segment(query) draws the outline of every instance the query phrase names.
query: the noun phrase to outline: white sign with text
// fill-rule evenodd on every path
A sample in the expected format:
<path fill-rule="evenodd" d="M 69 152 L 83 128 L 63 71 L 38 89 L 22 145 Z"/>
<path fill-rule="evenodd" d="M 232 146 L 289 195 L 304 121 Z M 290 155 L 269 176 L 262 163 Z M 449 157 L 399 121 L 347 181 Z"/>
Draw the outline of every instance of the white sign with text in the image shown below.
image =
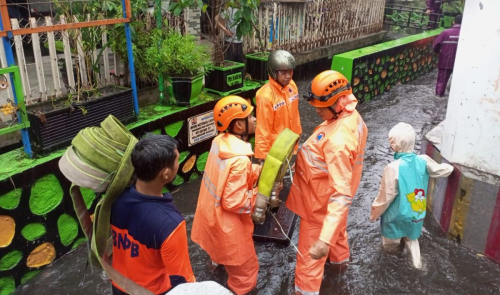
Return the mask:
<path fill-rule="evenodd" d="M 191 117 L 188 120 L 188 145 L 192 146 L 202 141 L 215 137 L 217 134 L 217 132 L 213 116 L 213 110 L 208 112 L 204 113 L 197 116 Z"/>

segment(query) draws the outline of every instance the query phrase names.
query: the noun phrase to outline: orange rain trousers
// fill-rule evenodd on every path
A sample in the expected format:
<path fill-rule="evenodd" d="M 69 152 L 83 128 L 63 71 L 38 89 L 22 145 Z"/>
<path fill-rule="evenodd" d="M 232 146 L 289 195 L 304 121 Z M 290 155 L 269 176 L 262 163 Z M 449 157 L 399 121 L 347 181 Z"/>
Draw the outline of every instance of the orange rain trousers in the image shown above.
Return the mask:
<path fill-rule="evenodd" d="M 343 224 L 339 225 L 341 228 L 338 239 L 335 244 L 331 245 L 330 246 L 329 254 L 317 260 L 310 257 L 309 252 L 310 249 L 318 239 L 321 231 L 321 226 L 310 223 L 305 220 L 300 220 L 299 244 L 298 246 L 299 252 L 303 255 L 297 254 L 295 285 L 296 290 L 303 294 L 319 294 L 319 289 L 323 279 L 324 267 L 327 257 L 332 264 L 340 264 L 348 262 L 350 255 L 348 243 L 348 238 L 346 230 L 346 219 L 343 219 Z"/>
<path fill-rule="evenodd" d="M 227 282 L 228 286 L 232 291 L 238 295 L 246 294 L 255 288 L 257 281 L 259 266 L 257 257 L 256 255 L 250 257 L 246 262 L 241 265 L 236 266 L 232 266 L 226 265 L 225 268 L 229 278 Z"/>

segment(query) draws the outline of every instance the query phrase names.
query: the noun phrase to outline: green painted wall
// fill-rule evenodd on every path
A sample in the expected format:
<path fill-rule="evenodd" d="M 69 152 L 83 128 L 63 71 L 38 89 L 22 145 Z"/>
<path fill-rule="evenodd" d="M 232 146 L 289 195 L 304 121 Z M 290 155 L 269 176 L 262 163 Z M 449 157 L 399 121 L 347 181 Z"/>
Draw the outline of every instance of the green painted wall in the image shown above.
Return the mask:
<path fill-rule="evenodd" d="M 12 293 L 15 289 L 15 281 L 13 277 L 11 276 L 7 276 L 9 277 L 1 277 L 0 280 L 0 295 L 8 295 Z"/>
<path fill-rule="evenodd" d="M 165 129 L 166 134 L 172 137 L 176 137 L 181 129 L 184 123 L 184 121 L 180 121 L 176 122 L 166 126 Z"/>
<path fill-rule="evenodd" d="M 62 214 L 58 219 L 57 223 L 58 227 L 59 236 L 62 244 L 65 246 L 67 246 L 72 243 L 75 238 L 77 237 L 78 233 L 78 224 L 76 220 L 71 216 L 67 214 Z"/>
<path fill-rule="evenodd" d="M 72 246 L 72 250 L 75 249 L 88 240 L 86 239 L 88 238 L 82 237 L 80 238 L 78 238 L 74 243 Z"/>
<path fill-rule="evenodd" d="M 189 181 L 193 181 L 194 180 L 199 179 L 199 175 L 195 172 L 194 172 L 190 175 L 189 180 Z"/>
<path fill-rule="evenodd" d="M 22 252 L 17 250 L 14 250 L 4 255 L 0 260 L 0 271 L 4 271 L 9 270 L 13 268 L 19 263 L 22 258 Z"/>
<path fill-rule="evenodd" d="M 174 181 L 171 183 L 176 186 L 180 185 L 184 183 L 184 180 L 181 176 L 177 175 L 176 174 Z"/>
<path fill-rule="evenodd" d="M 36 181 L 31 190 L 31 194 L 29 202 L 29 206 L 32 213 L 36 215 L 43 215 L 51 211 L 61 203 L 64 194 L 60 184 L 55 175 L 51 174 L 40 178 Z"/>
<path fill-rule="evenodd" d="M 198 171 L 203 172 L 205 169 L 206 163 L 209 153 L 210 152 L 205 152 L 199 156 L 197 162 L 197 169 Z"/>
<path fill-rule="evenodd" d="M 21 233 L 25 239 L 29 241 L 33 241 L 41 237 L 46 234 L 46 229 L 44 225 L 40 223 L 32 223 L 27 225 L 22 229 Z"/>
<path fill-rule="evenodd" d="M 42 271 L 40 270 L 34 270 L 26 273 L 21 279 L 21 284 L 23 284 L 37 275 Z"/>
<path fill-rule="evenodd" d="M 180 153 L 179 156 L 179 161 L 178 159 L 179 164 L 180 164 L 185 161 L 188 156 L 189 156 L 190 152 L 188 151 L 184 151 Z"/>
<path fill-rule="evenodd" d="M 16 208 L 19 204 L 21 197 L 22 190 L 20 188 L 11 191 L 1 196 L 0 197 L 0 207 L 7 210 L 12 210 Z"/>
<path fill-rule="evenodd" d="M 95 192 L 90 189 L 80 187 L 80 191 L 81 193 L 87 208 L 88 210 L 91 207 L 96 197 L 96 196 Z"/>
<path fill-rule="evenodd" d="M 354 94 L 360 102 L 369 101 L 374 97 L 390 90 L 391 87 L 399 83 L 406 83 L 418 77 L 431 70 L 435 67 L 437 59 L 432 49 L 432 40 L 444 29 L 437 29 L 419 34 L 359 49 L 336 55 L 333 57 L 332 66 L 332 70 L 339 71 L 350 81 Z"/>

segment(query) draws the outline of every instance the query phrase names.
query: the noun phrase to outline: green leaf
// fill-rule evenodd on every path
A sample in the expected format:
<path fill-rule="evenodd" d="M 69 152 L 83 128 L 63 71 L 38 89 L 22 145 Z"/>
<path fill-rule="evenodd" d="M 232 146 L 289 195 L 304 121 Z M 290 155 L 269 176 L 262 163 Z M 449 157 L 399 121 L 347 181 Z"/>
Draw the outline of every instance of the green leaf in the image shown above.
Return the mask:
<path fill-rule="evenodd" d="M 234 15 L 234 19 L 236 22 L 240 20 L 242 16 L 240 15 L 242 14 L 241 10 L 238 10 Z"/>
<path fill-rule="evenodd" d="M 173 12 L 175 16 L 179 16 L 182 12 L 183 9 L 182 8 L 180 5 L 177 5 Z"/>
<path fill-rule="evenodd" d="M 243 17 L 246 21 L 251 22 L 252 20 L 252 13 L 249 9 L 245 9 L 244 11 L 243 9 L 242 15 L 243 13 Z"/>
<path fill-rule="evenodd" d="M 203 4 L 202 11 L 204 13 L 205 13 L 208 7 L 208 6 L 206 3 L 204 6 Z"/>
<path fill-rule="evenodd" d="M 173 11 L 179 4 L 176 2 L 174 2 L 170 4 L 168 8 L 168 11 L 173 12 Z"/>
<path fill-rule="evenodd" d="M 242 35 L 247 35 L 252 32 L 251 31 L 252 28 L 249 22 L 242 20 L 239 27 L 241 28 L 241 31 Z"/>

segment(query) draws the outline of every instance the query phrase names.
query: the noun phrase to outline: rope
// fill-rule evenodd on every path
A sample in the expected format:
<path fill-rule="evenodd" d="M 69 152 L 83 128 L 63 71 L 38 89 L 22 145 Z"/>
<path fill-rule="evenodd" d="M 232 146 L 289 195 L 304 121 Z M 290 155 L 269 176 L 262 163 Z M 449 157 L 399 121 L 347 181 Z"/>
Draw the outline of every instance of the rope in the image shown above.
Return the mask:
<path fill-rule="evenodd" d="M 294 243 L 293 242 L 288 236 L 285 232 L 280 223 L 273 213 L 269 210 L 268 211 L 272 217 L 273 216 L 274 219 L 278 225 L 282 233 L 290 242 L 298 254 L 304 259 L 303 255 L 301 253 Z"/>

